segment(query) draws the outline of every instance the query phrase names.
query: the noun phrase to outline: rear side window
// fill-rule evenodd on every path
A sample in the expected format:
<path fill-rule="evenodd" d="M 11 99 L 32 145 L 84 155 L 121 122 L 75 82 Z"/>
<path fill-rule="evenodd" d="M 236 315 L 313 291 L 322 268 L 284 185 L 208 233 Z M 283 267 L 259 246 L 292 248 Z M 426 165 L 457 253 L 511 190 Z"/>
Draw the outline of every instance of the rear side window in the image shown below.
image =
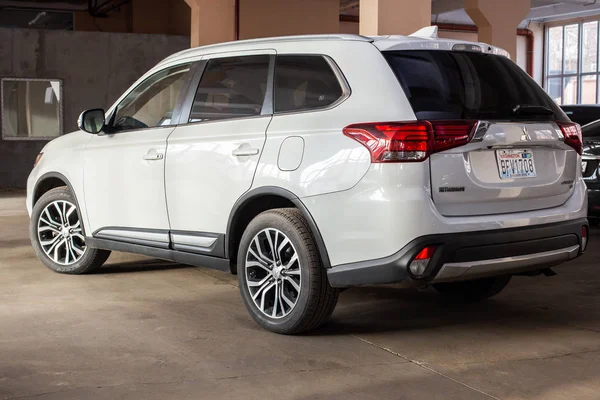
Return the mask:
<path fill-rule="evenodd" d="M 418 119 L 482 119 L 495 120 L 536 119 L 568 121 L 564 113 L 533 79 L 514 63 L 502 56 L 471 52 L 415 50 L 407 51 L 384 52 L 384 55 L 403 88 Z M 513 110 L 517 105 L 542 106 L 552 110 L 553 115 L 515 115 Z"/>
<path fill-rule="evenodd" d="M 283 55 L 277 56 L 275 69 L 274 112 L 282 112 L 301 111 L 322 108 L 332 104 L 342 97 L 344 91 L 335 73 L 324 57 L 316 55 Z"/>
<path fill-rule="evenodd" d="M 256 116 L 261 114 L 267 88 L 269 61 L 269 55 L 260 55 L 258 56 L 250 56 L 223 58 L 210 60 L 207 65 L 200 81 L 194 100 L 189 122 Z"/>

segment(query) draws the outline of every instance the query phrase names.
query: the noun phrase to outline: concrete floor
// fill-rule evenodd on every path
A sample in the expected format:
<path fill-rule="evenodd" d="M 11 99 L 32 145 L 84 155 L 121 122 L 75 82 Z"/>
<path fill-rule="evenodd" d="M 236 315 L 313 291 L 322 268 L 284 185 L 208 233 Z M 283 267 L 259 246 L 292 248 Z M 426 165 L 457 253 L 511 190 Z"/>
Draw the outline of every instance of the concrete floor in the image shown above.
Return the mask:
<path fill-rule="evenodd" d="M 52 273 L 37 260 L 29 244 L 26 215 L 21 194 L 5 195 L 0 200 L 0 399 L 8 399 L 258 399 L 533 399 L 600 399 L 600 279 L 597 272 L 600 238 L 593 237 L 587 255 L 567 267 L 557 267 L 558 277 L 515 278 L 504 292 L 487 303 L 469 306 L 448 304 L 432 291 L 409 291 L 391 286 L 353 289 L 344 292 L 329 324 L 311 335 L 288 337 L 262 331 L 248 315 L 239 297 L 236 277 L 207 269 L 187 267 L 115 252 L 101 272 L 86 276 L 69 276 Z"/>

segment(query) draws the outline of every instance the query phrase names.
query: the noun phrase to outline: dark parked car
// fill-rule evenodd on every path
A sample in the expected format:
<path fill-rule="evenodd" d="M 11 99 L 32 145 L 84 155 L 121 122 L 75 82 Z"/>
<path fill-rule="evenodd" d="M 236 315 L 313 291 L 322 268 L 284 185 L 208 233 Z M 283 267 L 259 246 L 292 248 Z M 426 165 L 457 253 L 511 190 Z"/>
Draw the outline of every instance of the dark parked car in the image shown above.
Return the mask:
<path fill-rule="evenodd" d="M 600 221 L 600 172 L 599 168 L 600 160 L 600 119 L 583 126 L 582 129 L 583 143 L 582 166 L 583 177 L 588 188 L 588 218 L 591 224 L 597 225 Z"/>
<path fill-rule="evenodd" d="M 561 107 L 563 110 L 572 121 L 578 123 L 582 126 L 598 120 L 600 120 L 600 105 L 562 105 Z"/>

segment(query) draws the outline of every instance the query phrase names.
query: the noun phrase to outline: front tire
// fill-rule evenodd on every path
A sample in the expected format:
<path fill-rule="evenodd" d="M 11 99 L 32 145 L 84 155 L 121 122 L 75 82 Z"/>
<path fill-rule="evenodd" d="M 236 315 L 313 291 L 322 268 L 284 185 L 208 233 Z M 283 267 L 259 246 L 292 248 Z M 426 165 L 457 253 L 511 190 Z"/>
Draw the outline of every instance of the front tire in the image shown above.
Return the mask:
<path fill-rule="evenodd" d="M 57 187 L 43 194 L 33 207 L 30 223 L 30 238 L 34 249 L 37 255 L 46 266 L 56 272 L 67 274 L 81 274 L 88 273 L 100 267 L 109 257 L 111 251 L 89 248 L 85 242 L 85 233 L 75 197 L 67 187 Z"/>
<path fill-rule="evenodd" d="M 242 237 L 238 254 L 238 277 L 241 296 L 251 316 L 261 327 L 272 332 L 283 334 L 295 334 L 317 328 L 325 323 L 333 311 L 340 292 L 329 285 L 326 272 L 321 263 L 317 248 L 307 223 L 300 211 L 292 208 L 265 211 L 250 222 Z"/>
<path fill-rule="evenodd" d="M 439 293 L 453 300 L 468 303 L 478 302 L 492 297 L 501 292 L 508 284 L 510 282 L 511 276 L 502 276 L 458 282 L 440 283 L 432 285 Z"/>

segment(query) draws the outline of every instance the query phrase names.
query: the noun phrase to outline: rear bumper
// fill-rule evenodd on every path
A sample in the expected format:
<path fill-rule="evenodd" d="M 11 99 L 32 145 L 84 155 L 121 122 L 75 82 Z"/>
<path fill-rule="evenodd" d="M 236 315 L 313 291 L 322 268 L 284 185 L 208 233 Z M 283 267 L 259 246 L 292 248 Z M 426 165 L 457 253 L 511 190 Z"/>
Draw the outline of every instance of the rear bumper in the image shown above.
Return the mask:
<path fill-rule="evenodd" d="M 335 287 L 345 287 L 372 284 L 396 283 L 408 280 L 418 284 L 465 280 L 488 276 L 534 271 L 562 263 L 578 257 L 581 253 L 581 233 L 584 226 L 588 226 L 587 218 L 572 221 L 528 227 L 449 234 L 430 235 L 419 237 L 391 256 L 380 259 L 336 266 L 327 271 L 330 284 Z M 435 252 L 425 272 L 419 277 L 413 277 L 407 268 L 413 259 L 425 246 L 436 246 Z"/>

